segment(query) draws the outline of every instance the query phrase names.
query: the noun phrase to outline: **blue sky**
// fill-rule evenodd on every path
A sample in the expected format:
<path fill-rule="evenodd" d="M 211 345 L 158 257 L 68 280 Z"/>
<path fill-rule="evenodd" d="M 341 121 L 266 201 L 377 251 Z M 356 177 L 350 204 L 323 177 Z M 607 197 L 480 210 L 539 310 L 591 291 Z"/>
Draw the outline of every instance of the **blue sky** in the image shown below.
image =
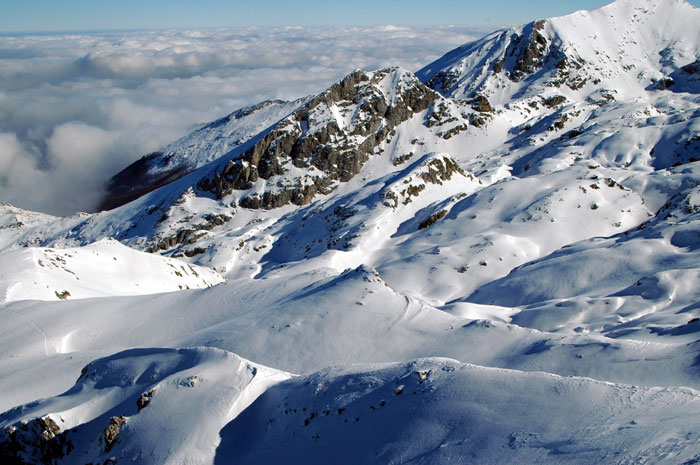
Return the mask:
<path fill-rule="evenodd" d="M 563 15 L 576 10 L 594 8 L 607 4 L 610 0 L 531 0 L 527 1 L 497 0 L 436 0 L 429 2 L 425 0 L 355 0 L 351 2 L 331 0 L 307 0 L 303 2 L 276 0 L 241 1 L 237 0 L 59 0 L 0 0 L 0 33 L 138 29 L 151 28 L 177 28 L 298 25 L 307 26 L 342 25 L 368 25 L 389 24 L 412 25 L 450 24 L 459 25 L 498 25 L 524 23 L 534 19 Z M 690 0 L 696 6 L 700 6 L 700 0 Z"/>

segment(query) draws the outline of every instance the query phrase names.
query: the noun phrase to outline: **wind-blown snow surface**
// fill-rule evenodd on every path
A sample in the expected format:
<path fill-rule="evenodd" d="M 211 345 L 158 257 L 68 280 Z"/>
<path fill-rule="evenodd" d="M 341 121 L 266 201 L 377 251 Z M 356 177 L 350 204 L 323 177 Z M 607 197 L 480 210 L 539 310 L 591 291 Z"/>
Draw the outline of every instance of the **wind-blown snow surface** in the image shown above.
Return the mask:
<path fill-rule="evenodd" d="M 620 0 L 606 7 L 499 32 L 454 51 L 415 74 L 399 68 L 354 73 L 315 98 L 301 100 L 255 136 L 243 130 L 239 143 L 217 139 L 230 126 L 215 124 L 148 159 L 168 169 L 190 166 L 177 180 L 112 211 L 58 218 L 1 205 L 0 254 L 4 269 L 28 286 L 11 261 L 48 252 L 87 257 L 92 242 L 111 237 L 168 267 L 166 258 L 213 269 L 227 280 L 213 287 L 149 295 L 117 295 L 95 279 L 89 287 L 112 297 L 46 302 L 31 300 L 4 302 L 0 361 L 1 451 L 38 462 L 43 455 L 69 464 L 78 455 L 94 462 L 193 463 L 404 463 L 694 463 L 700 461 L 697 406 L 700 383 L 700 87 L 699 10 L 677 0 Z M 68 276 L 60 267 L 46 275 L 38 265 L 37 284 Z M 212 160 L 196 147 L 219 147 L 221 156 Z M 256 123 L 241 113 L 233 129 Z M 151 442 L 144 436 L 153 429 L 164 432 Z M 196 444 L 186 454 L 180 444 Z"/>
<path fill-rule="evenodd" d="M 15 423 L 19 420 L 31 419 L 39 412 L 50 410 L 52 415 L 30 424 L 32 428 L 42 428 L 53 441 L 53 448 L 43 455 L 35 449 L 19 456 L 30 462 L 59 458 L 66 454 L 109 462 L 111 456 L 131 462 L 159 464 L 172 463 L 199 463 L 212 456 L 217 445 L 217 433 L 226 423 L 234 418 L 268 387 L 289 377 L 286 373 L 250 363 L 233 354 L 214 349 L 199 348 L 195 349 L 133 349 L 94 362 L 85 367 L 74 387 L 59 397 L 38 402 L 30 406 L 8 412 L 3 417 L 3 422 Z M 33 439 L 22 421 L 13 434 L 17 447 L 28 446 L 24 441 Z M 167 441 L 152 441 L 155 434 L 167 436 Z M 4 442 L 3 455 L 9 452 Z"/>
<path fill-rule="evenodd" d="M 697 458 L 697 424 L 700 419 L 697 391 L 682 388 L 672 390 L 615 385 L 582 378 L 566 378 L 540 373 L 525 373 L 466 365 L 450 359 L 422 359 L 410 363 L 325 370 L 305 378 L 296 378 L 269 389 L 248 409 L 223 429 L 215 463 L 250 463 L 321 463 L 329 461 L 340 464 L 367 463 L 535 463 L 548 462 L 571 463 L 693 463 Z M 668 426 L 662 433 L 657 430 L 659 422 Z"/>
<path fill-rule="evenodd" d="M 0 272 L 0 301 L 11 301 L 28 299 L 47 300 L 149 294 L 187 289 L 208 287 L 223 282 L 223 278 L 211 269 L 189 264 L 180 260 L 152 255 L 129 248 L 114 240 L 105 239 L 82 247 L 63 249 L 41 248 L 27 248 L 3 254 L 3 268 Z"/>

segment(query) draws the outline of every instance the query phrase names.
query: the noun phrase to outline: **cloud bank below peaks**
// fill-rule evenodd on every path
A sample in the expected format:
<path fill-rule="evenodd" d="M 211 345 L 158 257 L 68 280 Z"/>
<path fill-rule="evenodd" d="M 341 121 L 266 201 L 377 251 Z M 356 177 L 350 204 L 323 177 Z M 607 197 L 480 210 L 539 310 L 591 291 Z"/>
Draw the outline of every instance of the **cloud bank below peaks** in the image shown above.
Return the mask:
<path fill-rule="evenodd" d="M 330 28 L 249 28 L 237 30 L 187 30 L 81 34 L 0 36 L 0 200 L 24 208 L 60 215 L 95 209 L 105 183 L 112 175 L 142 156 L 235 109 L 269 99 L 293 99 L 321 91 L 356 68 L 371 69 L 397 65 L 415 71 L 458 45 L 481 36 L 489 31 L 464 27 L 413 27 L 381 26 Z"/>

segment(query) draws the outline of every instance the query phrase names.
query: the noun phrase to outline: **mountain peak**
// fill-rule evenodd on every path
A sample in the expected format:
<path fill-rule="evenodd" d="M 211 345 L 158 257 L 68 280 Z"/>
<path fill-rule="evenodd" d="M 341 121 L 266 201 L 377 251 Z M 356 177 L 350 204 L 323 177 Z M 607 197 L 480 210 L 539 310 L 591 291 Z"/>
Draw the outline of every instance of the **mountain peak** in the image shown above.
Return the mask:
<path fill-rule="evenodd" d="M 595 10 L 579 11 L 565 16 L 532 22 L 526 25 L 498 31 L 478 41 L 461 46 L 416 73 L 422 80 L 444 95 L 455 98 L 468 98 L 477 94 L 487 95 L 497 103 L 505 103 L 518 96 L 539 94 L 549 87 L 560 87 L 589 94 L 602 87 L 624 87 L 627 92 L 641 95 L 648 86 L 672 72 L 695 60 L 700 40 L 695 32 L 700 21 L 700 10 L 682 0 L 619 0 Z"/>
<path fill-rule="evenodd" d="M 222 159 L 214 169 L 205 174 L 197 184 L 199 190 L 212 193 L 219 200 L 235 191 L 246 191 L 240 194 L 240 205 L 249 208 L 276 208 L 290 203 L 301 205 L 308 203 L 317 193 L 328 194 L 341 182 L 346 182 L 356 175 L 364 164 L 396 126 L 410 118 L 414 113 L 423 111 L 439 96 L 424 85 L 410 72 L 397 68 L 387 68 L 373 72 L 355 71 L 310 101 L 266 132 L 252 146 L 243 146 Z"/>

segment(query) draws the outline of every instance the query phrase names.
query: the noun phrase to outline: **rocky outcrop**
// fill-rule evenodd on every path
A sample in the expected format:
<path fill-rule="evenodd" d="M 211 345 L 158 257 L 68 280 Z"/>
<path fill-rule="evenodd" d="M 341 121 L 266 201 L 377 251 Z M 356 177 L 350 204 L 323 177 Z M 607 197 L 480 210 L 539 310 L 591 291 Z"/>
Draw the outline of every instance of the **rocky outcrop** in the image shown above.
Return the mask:
<path fill-rule="evenodd" d="M 104 431 L 104 442 L 105 452 L 109 452 L 114 446 L 117 443 L 120 431 L 126 421 L 124 415 L 119 417 L 111 417 L 110 422 L 108 426 Z"/>
<path fill-rule="evenodd" d="M 510 78 L 515 81 L 519 81 L 526 75 L 534 73 L 537 69 L 541 68 L 546 60 L 548 49 L 548 42 L 541 32 L 544 29 L 545 21 L 542 20 L 529 24 L 522 36 L 515 38 L 506 52 L 507 55 L 514 56 L 518 56 L 514 68 L 515 72 L 510 75 Z"/>
<path fill-rule="evenodd" d="M 137 400 L 137 406 L 139 411 L 148 406 L 148 405 L 157 392 L 157 391 L 156 387 L 147 392 L 142 393 L 140 397 Z"/>
<path fill-rule="evenodd" d="M 589 82 L 591 74 L 584 69 L 586 63 L 568 43 L 559 36 L 555 27 L 549 27 L 546 20 L 538 20 L 521 27 L 499 31 L 471 44 L 466 44 L 450 52 L 437 61 L 418 71 L 417 75 L 432 88 L 445 96 L 473 102 L 481 96 L 485 98 L 493 95 L 493 88 L 509 87 L 505 80 L 517 83 L 535 75 L 541 75 L 546 78 L 540 82 L 544 87 L 557 87 L 566 86 L 573 90 L 580 89 Z M 488 107 L 478 105 L 477 112 L 488 112 Z"/>
<path fill-rule="evenodd" d="M 549 108 L 552 108 L 561 104 L 565 103 L 568 99 L 564 96 L 560 95 L 556 95 L 548 98 L 546 98 L 542 101 L 543 105 Z"/>
<path fill-rule="evenodd" d="M 427 218 L 419 223 L 418 230 L 427 228 L 431 226 L 439 220 L 443 218 L 449 212 L 446 210 L 442 210 L 432 214 Z"/>
<path fill-rule="evenodd" d="M 457 162 L 446 154 L 435 154 L 425 158 L 424 160 L 415 165 L 406 172 L 406 176 L 402 177 L 382 190 L 379 194 L 385 206 L 391 208 L 395 209 L 402 205 L 406 205 L 421 194 L 426 188 L 426 184 L 441 185 L 445 182 L 449 181 L 457 174 L 471 181 L 476 181 L 471 173 L 465 173 L 459 166 Z"/>
<path fill-rule="evenodd" d="M 517 82 L 544 69 L 552 73 L 552 78 L 545 84 L 550 87 L 560 87 L 564 84 L 573 90 L 579 89 L 587 83 L 588 77 L 578 72 L 585 64 L 584 60 L 567 52 L 554 40 L 549 40 L 545 30 L 546 21 L 538 20 L 525 26 L 521 33 L 512 33 L 509 43 L 501 59 L 496 61 L 492 69 L 494 73 L 499 74 L 504 72 L 510 81 Z"/>
<path fill-rule="evenodd" d="M 175 142 L 141 158 L 111 178 L 107 187 L 107 191 L 100 204 L 99 210 L 108 210 L 120 206 L 164 185 L 174 181 L 242 145 L 268 127 L 276 123 L 310 99 L 306 97 L 290 102 L 278 100 L 269 100 L 240 109 L 197 130 Z"/>
<path fill-rule="evenodd" d="M 669 77 L 665 77 L 656 81 L 655 82 L 653 87 L 658 90 L 666 90 L 674 86 L 675 82 L 673 78 Z"/>
<path fill-rule="evenodd" d="M 476 111 L 482 113 L 492 113 L 493 109 L 490 103 L 486 97 L 482 95 L 478 95 L 471 101 L 472 108 Z"/>
<path fill-rule="evenodd" d="M 338 182 L 347 182 L 355 176 L 378 146 L 389 136 L 395 127 L 412 117 L 414 113 L 423 111 L 439 98 L 438 94 L 423 84 L 413 75 L 395 68 L 369 73 L 358 70 L 334 85 L 278 124 L 255 144 L 239 156 L 231 160 L 221 169 L 199 181 L 197 187 L 202 191 L 211 192 L 219 200 L 237 190 L 252 190 L 260 179 L 266 181 L 264 190 L 248 193 L 240 199 L 240 205 L 247 208 L 275 208 L 288 204 L 305 205 L 318 193 L 326 194 L 332 191 Z M 304 174 L 295 176 L 290 172 L 301 169 Z M 392 85 L 387 92 L 387 84 Z"/>
<path fill-rule="evenodd" d="M 51 464 L 65 457 L 74 449 L 72 442 L 68 440 L 55 421 L 49 416 L 35 418 L 30 421 L 23 421 L 8 427 L 0 433 L 0 456 L 5 464 Z"/>
<path fill-rule="evenodd" d="M 192 244 L 205 235 L 202 231 L 209 231 L 230 221 L 233 217 L 222 214 L 205 214 L 201 216 L 204 222 L 191 224 L 187 227 L 181 228 L 166 237 L 159 235 L 154 236 L 152 246 L 146 249 L 147 252 L 155 253 L 161 250 L 168 250 L 179 245 L 185 246 Z"/>

